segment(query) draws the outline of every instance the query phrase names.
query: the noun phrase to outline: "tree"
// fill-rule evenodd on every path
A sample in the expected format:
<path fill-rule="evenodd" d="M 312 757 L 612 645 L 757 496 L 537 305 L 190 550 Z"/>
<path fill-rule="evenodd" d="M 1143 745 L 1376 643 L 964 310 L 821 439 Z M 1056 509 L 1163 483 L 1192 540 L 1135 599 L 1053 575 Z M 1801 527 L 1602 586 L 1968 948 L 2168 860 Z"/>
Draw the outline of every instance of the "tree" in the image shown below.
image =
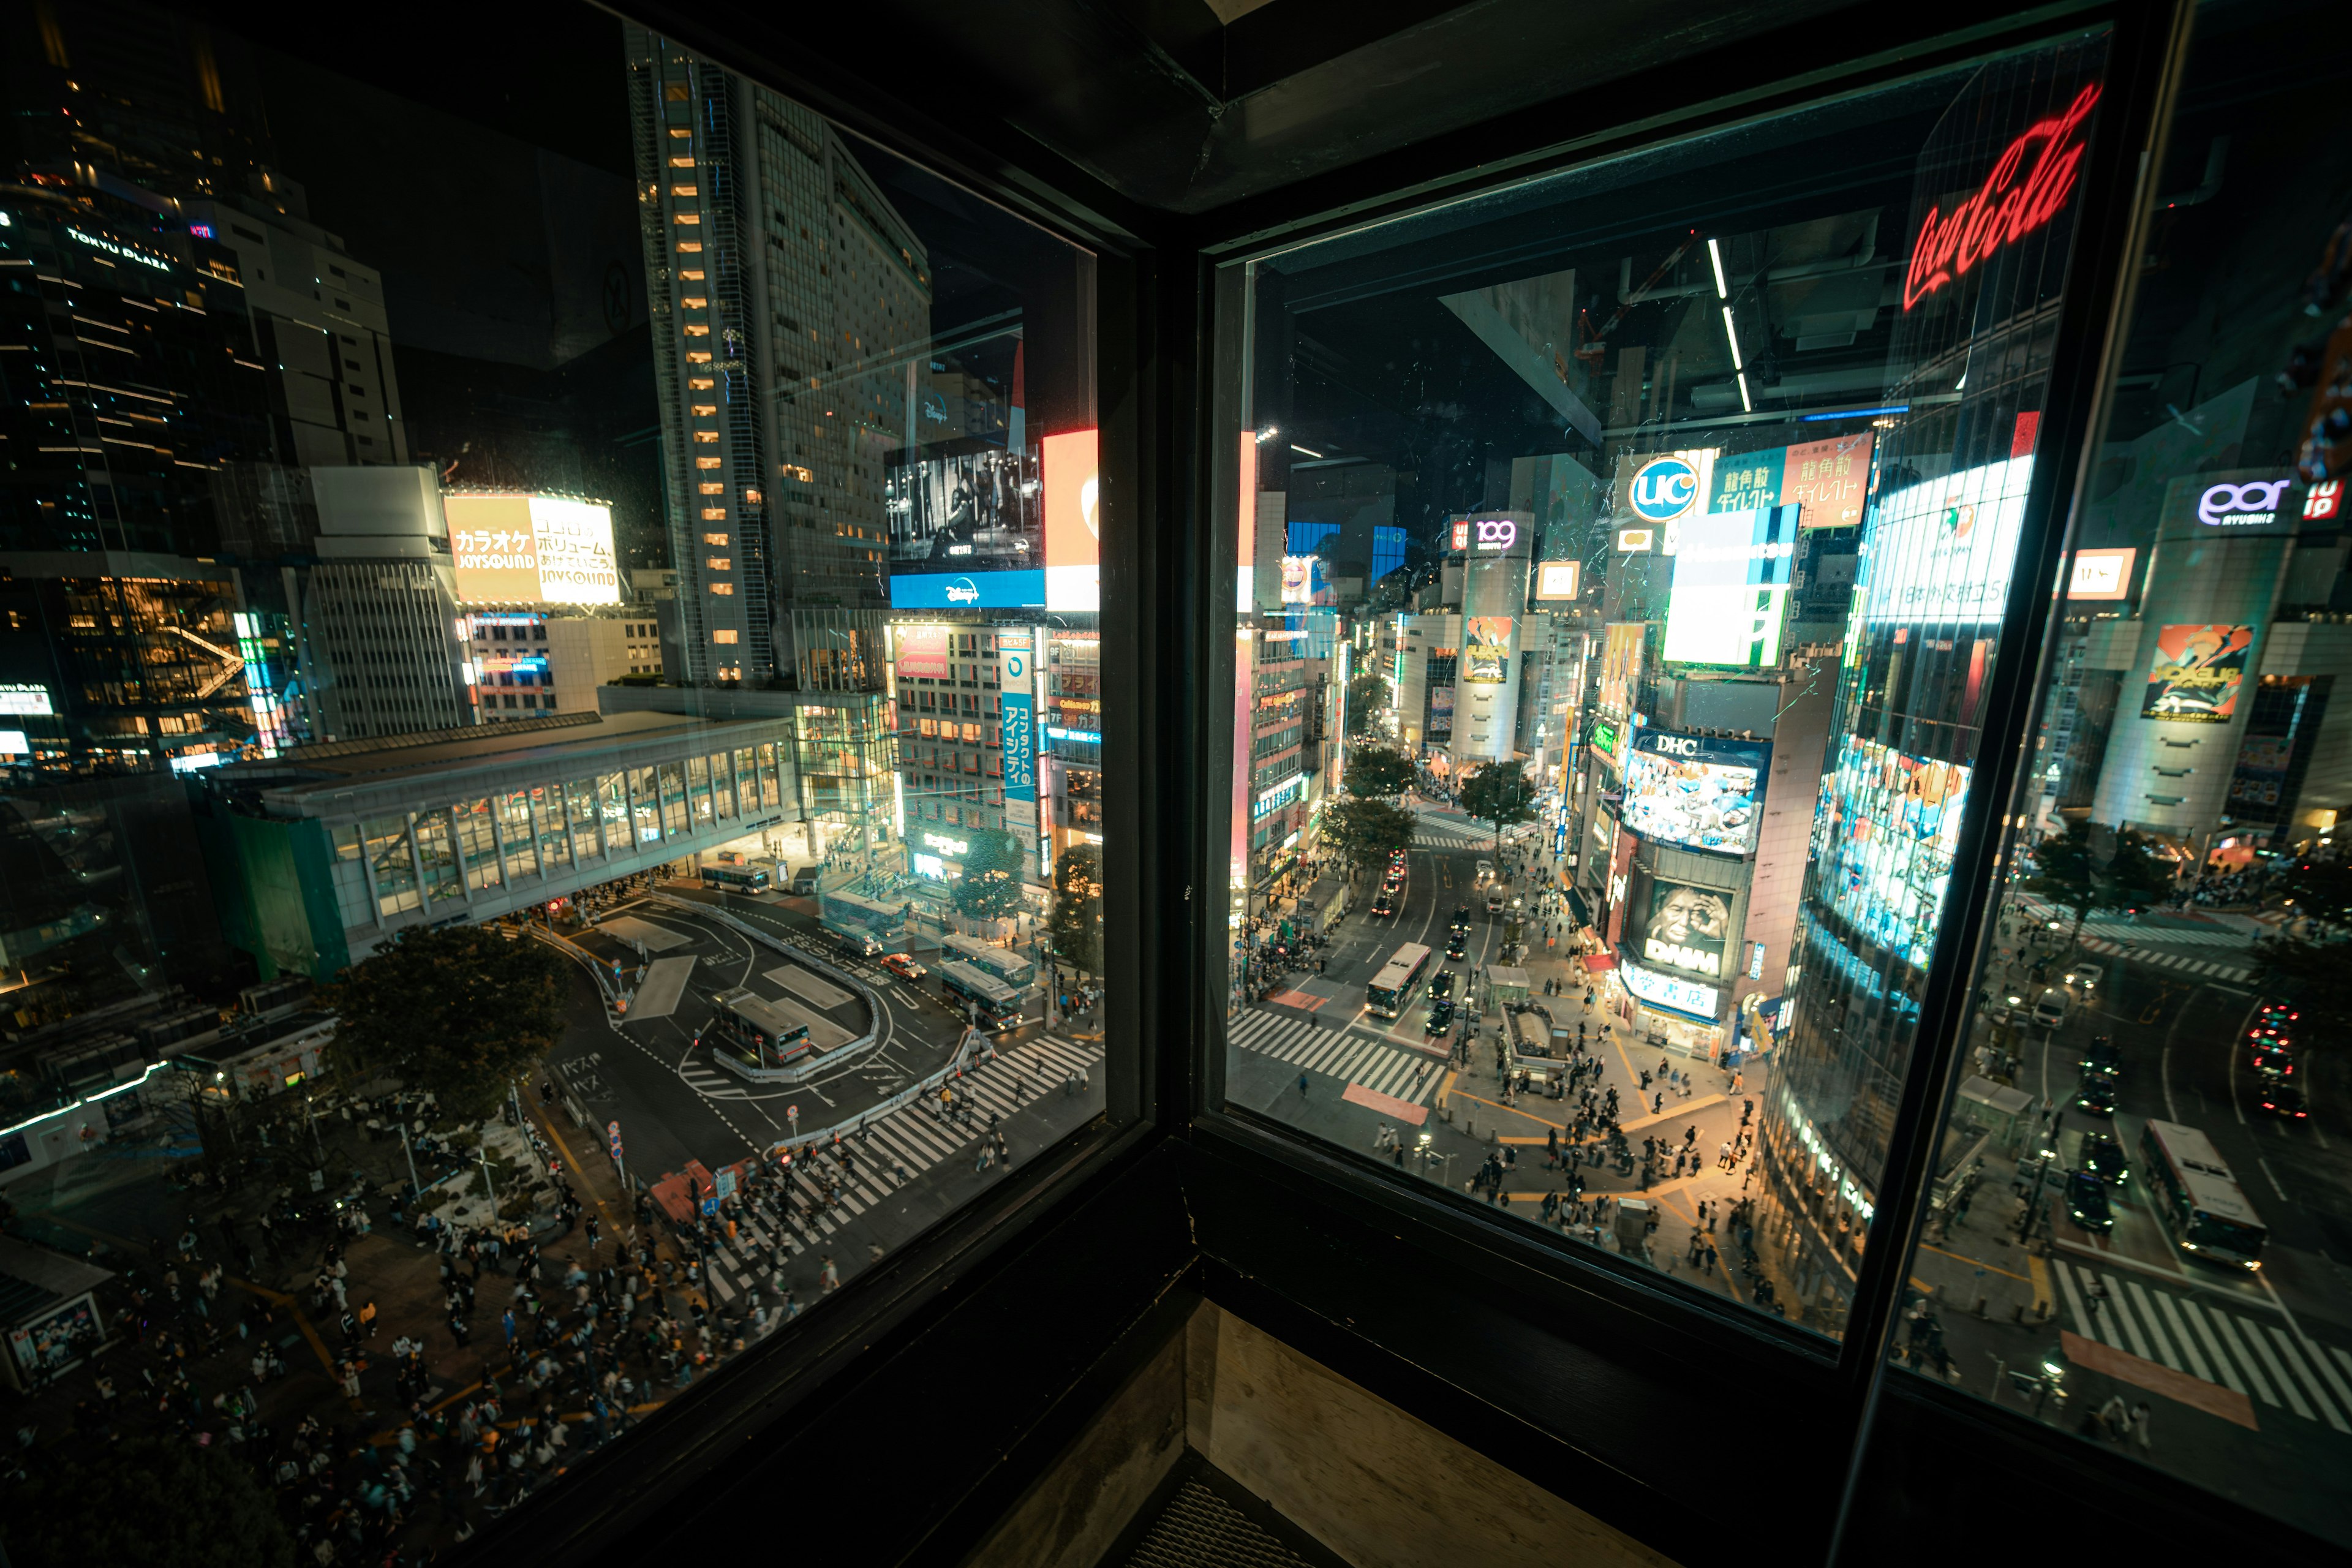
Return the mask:
<path fill-rule="evenodd" d="M 1475 820 L 1487 820 L 1494 824 L 1497 847 L 1503 827 L 1534 820 L 1537 788 L 1517 763 L 1501 762 L 1488 763 L 1466 776 L 1456 797 L 1464 812 Z"/>
<path fill-rule="evenodd" d="M 2169 891 L 2174 879 L 2168 864 L 2139 832 L 2116 829 L 2086 820 L 2074 820 L 2062 832 L 2045 838 L 2033 851 L 2034 871 L 2021 883 L 2022 889 L 2074 913 L 2074 927 L 2069 942 L 2077 939 L 2089 914 L 2097 909 L 2135 910 L 2157 903 Z"/>
<path fill-rule="evenodd" d="M 1391 684 L 1387 677 L 1369 668 L 1351 677 L 1346 689 L 1348 732 L 1352 735 L 1373 733 L 1380 730 L 1381 716 L 1389 707 Z"/>
<path fill-rule="evenodd" d="M 1081 843 L 1065 850 L 1055 868 L 1055 901 L 1049 925 L 1054 952 L 1061 962 L 1090 973 L 1102 973 L 1102 859 L 1100 847 Z"/>
<path fill-rule="evenodd" d="M 968 848 L 961 858 L 963 869 L 950 894 L 959 911 L 973 920 L 985 921 L 1006 919 L 1019 911 L 1024 904 L 1024 849 L 1019 840 L 1010 832 L 1001 829 L 971 829 Z"/>
<path fill-rule="evenodd" d="M 562 1026 L 563 982 L 561 960 L 535 942 L 509 940 L 495 931 L 472 925 L 407 931 L 387 948 L 345 972 L 320 993 L 320 1004 L 341 1016 L 333 1052 L 365 1071 L 391 1073 L 411 1087 L 432 1091 L 451 1113 L 471 1119 L 492 1110 L 511 1078 L 528 1074 L 552 1046 Z"/>
<path fill-rule="evenodd" d="M 1360 797 L 1392 798 L 1412 784 L 1418 773 L 1412 760 L 1399 750 L 1365 744 L 1350 751 L 1342 783 L 1349 794 Z"/>
<path fill-rule="evenodd" d="M 132 1436 L 105 1451 L 98 1464 L 68 1459 L 36 1476 L 12 1500 L 3 1531 L 8 1560 L 19 1568 L 78 1568 L 95 1563 L 169 1563 L 180 1568 L 293 1568 L 294 1541 L 251 1469 L 218 1447 L 199 1446 L 192 1436 Z"/>
<path fill-rule="evenodd" d="M 1377 799 L 1348 798 L 1325 805 L 1321 820 L 1321 842 L 1335 847 L 1350 865 L 1384 864 L 1395 850 L 1410 847 L 1419 820 L 1414 814 L 1405 808 Z"/>

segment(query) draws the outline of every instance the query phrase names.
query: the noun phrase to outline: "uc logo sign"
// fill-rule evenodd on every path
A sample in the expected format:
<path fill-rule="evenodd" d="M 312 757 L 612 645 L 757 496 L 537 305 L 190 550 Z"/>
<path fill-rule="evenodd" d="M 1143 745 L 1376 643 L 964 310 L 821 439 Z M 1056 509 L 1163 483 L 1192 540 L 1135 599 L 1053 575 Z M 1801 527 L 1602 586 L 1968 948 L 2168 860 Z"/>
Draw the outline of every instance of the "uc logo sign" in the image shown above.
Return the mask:
<path fill-rule="evenodd" d="M 1672 456 L 1655 458 L 1642 467 L 1633 477 L 1631 501 L 1633 510 L 1643 519 L 1656 523 L 1673 521 L 1689 511 L 1697 500 L 1698 475 L 1689 461 Z"/>

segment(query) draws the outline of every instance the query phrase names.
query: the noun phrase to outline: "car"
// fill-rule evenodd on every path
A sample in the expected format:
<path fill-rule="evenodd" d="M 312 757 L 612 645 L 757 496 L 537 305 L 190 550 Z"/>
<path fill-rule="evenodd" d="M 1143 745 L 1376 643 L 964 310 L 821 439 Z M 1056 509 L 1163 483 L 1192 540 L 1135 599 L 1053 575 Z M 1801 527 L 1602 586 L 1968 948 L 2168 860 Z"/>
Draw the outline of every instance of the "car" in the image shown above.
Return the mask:
<path fill-rule="evenodd" d="M 2264 1005 L 2261 1013 L 2259 1022 L 2265 1026 L 2283 1026 L 2299 1019 L 2299 1011 L 2288 1003 L 2279 1002 Z"/>
<path fill-rule="evenodd" d="M 1403 889 L 1406 879 L 1404 873 L 1398 869 L 1393 869 L 1383 878 L 1382 888 L 1384 891 L 1396 892 Z"/>
<path fill-rule="evenodd" d="M 1486 911 L 1490 916 L 1500 913 L 1504 910 L 1506 901 L 1502 894 L 1498 892 L 1489 895 L 1486 903 Z"/>
<path fill-rule="evenodd" d="M 1467 932 L 1472 927 L 1472 910 L 1469 905 L 1457 906 L 1453 915 L 1449 929 L 1452 932 L 1462 933 Z"/>
<path fill-rule="evenodd" d="M 2295 1056 L 2291 1043 L 2283 1039 L 2271 1040 L 2257 1040 L 2251 1043 L 2252 1065 L 2259 1075 L 2266 1077 L 2291 1077 L 2295 1069 Z"/>
<path fill-rule="evenodd" d="M 2091 1073 L 2084 1076 L 2074 1099 L 2074 1105 L 2096 1116 L 2113 1117 L 2116 1107 L 2116 1084 L 2114 1079 L 2103 1074 Z"/>
<path fill-rule="evenodd" d="M 2069 1215 L 2084 1229 L 2097 1232 L 2112 1231 L 2115 1222 L 2114 1213 L 2104 1184 L 2093 1173 L 2079 1171 L 2068 1174 L 2063 1196 Z"/>
<path fill-rule="evenodd" d="M 2265 1075 L 2261 1079 L 2256 1100 L 2261 1110 L 2287 1120 L 2299 1120 L 2308 1118 L 2307 1101 L 2301 1080 L 2283 1075 L 2275 1076 Z"/>
<path fill-rule="evenodd" d="M 2122 1065 L 2121 1054 L 2111 1036 L 2101 1035 L 2094 1038 L 2084 1049 L 2080 1058 L 2080 1066 L 2085 1073 L 2097 1073 L 2112 1078 L 2119 1075 Z"/>
<path fill-rule="evenodd" d="M 1456 931 L 1451 935 L 1445 948 L 1445 954 L 1448 960 L 1459 961 L 1466 956 L 1466 933 Z"/>
<path fill-rule="evenodd" d="M 1450 999 L 1439 998 L 1434 1000 L 1429 1010 L 1425 1022 L 1425 1034 L 1433 1037 L 1444 1034 L 1452 1026 L 1455 1005 Z"/>
<path fill-rule="evenodd" d="M 920 980 L 928 973 L 927 968 L 906 954 L 893 952 L 883 954 L 879 961 L 882 966 L 899 977 L 908 981 Z"/>
<path fill-rule="evenodd" d="M 836 935 L 835 951 L 843 956 L 860 959 L 871 958 L 880 955 L 884 951 L 880 942 L 868 935 L 844 933 Z"/>
<path fill-rule="evenodd" d="M 1493 861 L 1483 858 L 1475 860 L 1475 883 L 1480 886 L 1494 879 L 1496 876 L 1496 868 Z"/>
<path fill-rule="evenodd" d="M 2120 1185 L 2127 1184 L 2129 1173 L 2127 1159 L 2120 1142 L 2111 1132 L 2098 1131 L 2084 1134 L 2079 1157 L 2079 1163 L 2082 1170 L 2110 1184 Z"/>
<path fill-rule="evenodd" d="M 2105 978 L 2104 966 L 2095 963 L 2078 963 L 2072 967 L 2066 976 L 2067 983 L 2077 986 L 2086 993 L 2092 992 Z"/>
<path fill-rule="evenodd" d="M 2032 1016 L 2033 1023 L 2052 1027 L 2063 1024 L 2067 1015 L 2068 998 L 2064 992 L 2055 987 L 2046 987 L 2033 1006 Z"/>
<path fill-rule="evenodd" d="M 1373 900 L 1370 913 L 1377 918 L 1391 918 L 1396 914 L 1396 901 L 1390 892 L 1384 890 Z"/>
<path fill-rule="evenodd" d="M 1457 977 L 1454 972 L 1442 970 L 1429 982 L 1428 992 L 1433 1000 L 1444 1000 L 1451 997 Z"/>

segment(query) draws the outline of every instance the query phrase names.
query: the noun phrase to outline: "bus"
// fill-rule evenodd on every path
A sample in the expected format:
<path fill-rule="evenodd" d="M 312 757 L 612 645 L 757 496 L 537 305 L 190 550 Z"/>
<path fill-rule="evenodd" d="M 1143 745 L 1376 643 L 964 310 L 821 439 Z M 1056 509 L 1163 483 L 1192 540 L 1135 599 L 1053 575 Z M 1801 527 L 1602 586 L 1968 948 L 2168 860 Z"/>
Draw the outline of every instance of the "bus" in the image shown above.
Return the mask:
<path fill-rule="evenodd" d="M 993 1034 L 1018 1026 L 1023 1021 L 1019 992 L 975 966 L 955 959 L 941 963 L 939 970 L 944 989 L 955 1002 L 976 1011 L 976 1024 Z"/>
<path fill-rule="evenodd" d="M 1367 1002 L 1371 1012 L 1391 1019 L 1400 1016 L 1423 982 L 1431 959 L 1431 950 L 1423 944 L 1407 943 L 1401 946 L 1384 966 L 1367 985 Z"/>
<path fill-rule="evenodd" d="M 771 876 L 767 870 L 745 866 L 724 866 L 713 865 L 701 868 L 700 879 L 706 888 L 746 893 L 752 893 L 766 890 L 771 885 Z"/>
<path fill-rule="evenodd" d="M 827 931 L 838 936 L 868 938 L 886 948 L 906 933 L 906 905 L 881 901 L 835 889 L 821 893 L 821 922 Z"/>
<path fill-rule="evenodd" d="M 941 938 L 942 962 L 962 962 L 1018 990 L 1034 984 L 1037 965 L 1011 950 L 975 938 L 949 932 Z"/>
<path fill-rule="evenodd" d="M 2151 1205 L 2179 1249 L 2195 1257 L 2251 1270 L 2258 1269 L 2267 1231 L 2205 1132 L 2182 1124 L 2152 1119 L 2146 1122 L 2142 1137 L 2143 1173 L 2147 1176 Z"/>
<path fill-rule="evenodd" d="M 701 1037 L 715 1052 L 724 1052 L 744 1066 L 756 1070 L 775 1070 L 794 1065 L 809 1056 L 813 1048 L 806 1022 L 778 1007 L 773 1002 L 748 989 L 734 989 L 714 995 L 715 1011 Z"/>

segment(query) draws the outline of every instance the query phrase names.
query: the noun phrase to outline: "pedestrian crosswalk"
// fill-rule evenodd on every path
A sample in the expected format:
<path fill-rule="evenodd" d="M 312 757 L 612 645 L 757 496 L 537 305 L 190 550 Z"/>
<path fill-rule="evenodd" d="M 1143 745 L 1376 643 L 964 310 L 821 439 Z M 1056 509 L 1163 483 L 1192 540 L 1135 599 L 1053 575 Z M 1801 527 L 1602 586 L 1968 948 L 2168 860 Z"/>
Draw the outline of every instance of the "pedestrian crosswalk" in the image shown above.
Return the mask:
<path fill-rule="evenodd" d="M 2153 964 L 2207 978 L 2243 984 L 2251 980 L 2251 972 L 2242 966 L 2130 944 L 2122 944 L 2103 938 L 2085 936 L 2080 943 L 2087 952 L 2123 957 L 2133 963 Z M 2175 932 L 2161 933 L 2161 940 L 2169 942 L 2175 940 Z M 2204 933 L 2179 933 L 2183 936 L 2200 936 Z"/>
<path fill-rule="evenodd" d="M 1252 1006 L 1235 1016 L 1228 1031 L 1230 1043 L 1312 1072 L 1335 1078 L 1412 1103 L 1426 1103 L 1437 1086 L 1444 1068 L 1442 1058 L 1426 1055 L 1348 1029 L 1334 1029 L 1314 1019 L 1302 1018 Z"/>
<path fill-rule="evenodd" d="M 1492 836 L 1473 825 L 1458 825 L 1426 817 L 1418 819 L 1412 840 L 1413 847 L 1454 849 L 1492 846 Z"/>
<path fill-rule="evenodd" d="M 2053 1259 L 2068 1319 L 2084 1337 L 2238 1393 L 2352 1436 L 2352 1352 L 2310 1341 L 2278 1312 L 2229 1310 L 2212 1300 L 2144 1282 L 2129 1272 L 2112 1272 L 2063 1259 Z"/>
<path fill-rule="evenodd" d="M 838 1203 L 827 1209 L 817 1163 L 797 1163 L 790 1178 L 796 1200 L 782 1218 L 763 1204 L 746 1204 L 737 1215 L 736 1234 L 706 1252 L 709 1289 L 722 1305 L 733 1302 L 783 1258 L 827 1246 L 835 1236 L 929 1168 L 960 1155 L 969 1162 L 992 1112 L 1003 1121 L 1054 1094 L 1073 1072 L 1092 1072 L 1104 1057 L 1100 1047 L 1048 1035 L 1016 1047 L 1002 1047 L 1000 1057 L 965 1072 L 955 1086 L 975 1106 L 975 1119 L 968 1123 L 943 1120 L 929 1100 L 915 1101 L 868 1123 L 862 1132 L 845 1141 L 854 1162 L 854 1175 L 839 1183 Z"/>
<path fill-rule="evenodd" d="M 709 1065 L 701 1058 L 689 1055 L 679 1066 L 679 1074 L 689 1086 L 705 1098 L 714 1100 L 743 1100 L 750 1099 L 750 1091 L 744 1080 L 729 1075 Z"/>

